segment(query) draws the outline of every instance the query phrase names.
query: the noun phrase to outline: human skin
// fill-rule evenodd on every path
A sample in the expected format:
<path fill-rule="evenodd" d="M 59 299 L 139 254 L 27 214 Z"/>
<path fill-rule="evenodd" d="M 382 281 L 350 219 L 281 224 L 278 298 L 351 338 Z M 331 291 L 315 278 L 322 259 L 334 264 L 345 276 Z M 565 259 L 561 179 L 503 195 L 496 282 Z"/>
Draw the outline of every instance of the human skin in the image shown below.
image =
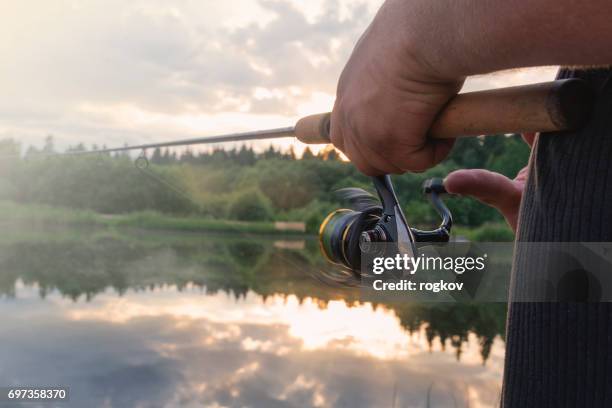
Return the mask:
<path fill-rule="evenodd" d="M 577 4 L 568 0 L 387 0 L 357 44 L 339 80 L 336 101 L 332 115 L 331 141 L 350 158 L 360 171 L 368 175 L 424 171 L 442 161 L 452 149 L 452 141 L 427 139 L 427 133 L 435 117 L 445 103 L 459 91 L 466 77 L 509 68 L 549 65 L 609 65 L 612 61 L 611 34 L 612 2 L 604 0 L 588 0 Z"/>
<path fill-rule="evenodd" d="M 482 169 L 464 169 L 455 171 L 451 173 L 445 178 L 444 183 L 446 189 L 449 193 L 457 195 L 471 196 L 488 205 L 497 209 L 504 217 L 506 221 L 515 233 L 518 225 L 518 219 L 520 204 L 527 179 L 528 167 L 526 166 L 518 172 L 515 178 L 511 179 L 501 174 Z M 537 134 L 531 133 L 522 135 L 526 143 L 532 147 Z"/>

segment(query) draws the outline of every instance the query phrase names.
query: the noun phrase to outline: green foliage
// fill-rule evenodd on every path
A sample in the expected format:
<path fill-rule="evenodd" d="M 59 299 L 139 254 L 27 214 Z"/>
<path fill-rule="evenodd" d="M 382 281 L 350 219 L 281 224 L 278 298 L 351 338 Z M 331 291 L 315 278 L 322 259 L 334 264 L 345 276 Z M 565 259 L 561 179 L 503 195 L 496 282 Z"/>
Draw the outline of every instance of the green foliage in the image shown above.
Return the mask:
<path fill-rule="evenodd" d="M 257 221 L 261 220 L 266 221 L 273 218 L 273 213 L 271 204 L 269 199 L 259 191 L 254 189 L 242 192 L 237 195 L 232 202 L 229 209 L 229 216 L 232 218 L 243 221 Z"/>
<path fill-rule="evenodd" d="M 333 211 L 338 208 L 339 204 L 335 203 L 316 200 L 313 200 L 306 206 L 302 208 L 292 210 L 277 217 L 283 220 L 302 220 L 306 225 L 306 232 L 314 234 L 318 233 L 319 227 L 326 216 Z"/>
<path fill-rule="evenodd" d="M 507 225 L 497 225 L 487 224 L 480 227 L 473 232 L 473 237 L 474 241 L 487 242 L 512 242 L 514 239 L 514 234 Z"/>
<path fill-rule="evenodd" d="M 308 232 L 316 232 L 320 222 L 331 210 L 345 206 L 333 192 L 343 187 L 358 187 L 373 192 L 371 181 L 349 163 L 341 161 L 329 148 L 316 155 L 307 150 L 303 159 L 297 160 L 292 150 L 284 153 L 271 148 L 259 154 L 246 147 L 227 151 L 218 149 L 201 153 L 186 152 L 180 156 L 166 150 L 156 149 L 152 152 L 148 169 L 138 169 L 127 154 L 86 156 L 48 156 L 30 147 L 25 159 L 19 158 L 20 145 L 10 140 L 0 141 L 0 152 L 13 158 L 0 162 L 0 199 L 23 203 L 42 204 L 116 215 L 134 212 L 153 211 L 159 214 L 183 216 L 196 215 L 216 219 L 301 221 L 306 223 Z M 442 177 L 459 168 L 487 168 L 512 177 L 527 162 L 529 147 L 517 136 L 499 137 L 458 139 L 450 158 L 423 174 L 407 174 L 393 177 L 399 199 L 410 223 L 425 227 L 435 225 L 439 219 L 421 192 L 422 181 L 431 177 Z M 453 213 L 456 224 L 474 227 L 489 223 L 503 223 L 503 218 L 493 209 L 467 198 L 450 197 L 445 201 Z M 53 152 L 53 141 L 51 137 L 45 142 L 44 152 Z M 72 150 L 84 150 L 83 145 Z"/>
<path fill-rule="evenodd" d="M 514 239 L 514 234 L 508 225 L 505 222 L 501 223 L 489 223 L 476 227 L 470 227 L 458 226 L 454 228 L 454 232 L 455 236 L 464 238 L 474 242 L 512 242 Z"/>
<path fill-rule="evenodd" d="M 61 206 L 79 209 L 91 209 L 100 213 L 115 214 L 146 210 L 155 210 L 168 213 L 188 213 L 196 211 L 196 205 L 180 193 L 184 188 L 180 179 L 176 178 L 168 168 L 156 168 L 140 170 L 127 158 L 112 158 L 104 156 L 78 157 L 51 157 L 26 160 L 20 163 L 13 182 L 16 190 L 13 199 L 20 202 L 29 202 Z"/>
<path fill-rule="evenodd" d="M 503 154 L 497 155 L 488 159 L 486 167 L 493 171 L 498 172 L 512 178 L 526 165 L 526 160 L 529 156 L 530 150 L 529 146 L 517 136 L 507 138 L 504 148 Z M 515 159 L 518 157 L 525 158 L 525 161 Z"/>
<path fill-rule="evenodd" d="M 9 225 L 18 225 L 30 227 L 47 225 L 52 226 L 65 225 L 84 226 L 109 227 L 111 231 L 118 227 L 158 230 L 163 230 L 199 232 L 242 233 L 265 234 L 283 234 L 284 232 L 276 229 L 274 223 L 261 221 L 253 222 L 247 222 L 192 216 L 174 216 L 151 211 L 143 211 L 120 215 L 114 215 L 100 214 L 90 210 L 76 210 L 44 205 L 30 204 L 20 204 L 8 201 L 0 201 L 0 222 Z"/>
<path fill-rule="evenodd" d="M 309 168 L 307 163 L 301 161 L 287 162 L 276 160 L 264 161 L 257 164 L 255 170 L 258 181 L 259 187 L 264 194 L 269 198 L 277 209 L 286 210 L 302 207 L 306 205 L 316 197 L 316 193 L 321 191 L 316 172 Z"/>

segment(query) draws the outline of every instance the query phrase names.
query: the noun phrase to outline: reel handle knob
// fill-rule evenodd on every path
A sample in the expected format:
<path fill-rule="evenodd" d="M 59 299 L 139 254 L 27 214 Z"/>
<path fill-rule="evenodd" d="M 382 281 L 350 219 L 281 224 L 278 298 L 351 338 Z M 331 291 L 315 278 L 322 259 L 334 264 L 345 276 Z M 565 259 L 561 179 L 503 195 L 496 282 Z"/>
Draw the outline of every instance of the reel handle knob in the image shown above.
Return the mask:
<path fill-rule="evenodd" d="M 425 194 L 430 194 L 434 193 L 439 194 L 448 194 L 445 188 L 443 179 L 439 178 L 432 178 L 425 181 L 422 186 L 423 192 Z"/>

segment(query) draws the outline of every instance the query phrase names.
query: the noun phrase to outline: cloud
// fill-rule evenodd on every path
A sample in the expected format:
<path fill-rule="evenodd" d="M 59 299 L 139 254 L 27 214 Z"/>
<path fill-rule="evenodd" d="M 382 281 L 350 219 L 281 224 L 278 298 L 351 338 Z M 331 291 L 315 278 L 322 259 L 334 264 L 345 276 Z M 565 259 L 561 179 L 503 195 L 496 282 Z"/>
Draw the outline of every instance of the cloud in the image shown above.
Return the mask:
<path fill-rule="evenodd" d="M 177 291 L 175 287 L 149 292 L 129 290 L 120 297 L 109 292 L 98 295 L 89 302 L 61 299 L 57 293 L 49 293 L 44 300 L 37 299 L 36 288 L 25 287 L 17 290 L 17 300 L 3 303 L 4 330 L 0 331 L 2 369 L 0 379 L 3 384 L 46 384 L 70 387 L 70 401 L 75 406 L 112 406 L 125 407 L 148 406 L 171 407 L 229 406 L 234 407 L 387 406 L 393 394 L 397 394 L 398 406 L 423 406 L 431 392 L 431 406 L 493 406 L 497 402 L 503 366 L 503 343 L 497 339 L 493 346 L 493 361 L 484 366 L 480 363 L 478 338 L 471 334 L 463 344 L 462 362 L 457 362 L 453 349 L 429 351 L 425 327 L 413 336 L 403 332 L 395 315 L 390 311 L 334 302 L 322 310 L 311 300 L 301 303 L 296 298 L 268 297 L 267 301 L 251 293 L 239 301 L 225 294 L 204 294 L 195 290 Z M 312 327 L 307 332 L 295 332 L 291 327 L 302 323 L 310 319 Z M 388 346 L 396 350 L 386 358 L 377 358 L 377 353 Z M 317 347 L 310 348 L 304 336 L 317 337 Z M 351 349 L 351 344 L 368 342 L 367 349 Z M 402 343 L 395 343 L 394 332 L 401 333 Z M 384 331 L 376 322 L 387 321 Z M 333 330 L 321 325 L 334 322 Z M 344 323 L 359 320 L 362 326 Z M 465 403 L 468 390 L 472 394 Z"/>
<path fill-rule="evenodd" d="M 4 94 L 0 101 L 0 136 L 12 136 L 26 144 L 41 144 L 48 133 L 54 134 L 61 147 L 79 142 L 111 145 L 196 136 L 259 128 L 285 126 L 292 123 L 300 114 L 330 110 L 338 76 L 356 41 L 374 15 L 381 0 L 316 0 L 305 2 L 294 0 L 235 0 L 231 2 L 176 0 L 170 4 L 161 0 L 109 0 L 41 2 L 25 0 L 0 5 L 5 22 L 0 29 L 0 88 Z M 487 84 L 487 79 L 479 79 L 477 84 Z M 236 120 L 228 124 L 228 117 Z"/>

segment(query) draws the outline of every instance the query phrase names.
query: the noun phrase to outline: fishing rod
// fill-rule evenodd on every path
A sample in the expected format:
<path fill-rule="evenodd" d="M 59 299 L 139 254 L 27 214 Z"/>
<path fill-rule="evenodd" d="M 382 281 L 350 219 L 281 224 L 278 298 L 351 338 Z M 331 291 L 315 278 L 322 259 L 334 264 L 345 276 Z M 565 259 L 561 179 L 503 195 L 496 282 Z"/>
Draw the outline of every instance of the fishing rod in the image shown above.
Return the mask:
<path fill-rule="evenodd" d="M 586 83 L 579 79 L 567 79 L 535 84 L 459 94 L 451 100 L 439 113 L 430 129 L 428 136 L 435 139 L 445 139 L 472 136 L 535 132 L 552 132 L 577 129 L 585 123 L 592 107 L 593 93 Z M 423 190 L 442 219 L 440 226 L 432 231 L 423 231 L 409 226 L 399 203 L 389 175 L 372 178 L 378 198 L 361 189 L 346 189 L 340 193 L 352 207 L 333 211 L 323 222 L 319 231 L 319 241 L 322 252 L 328 260 L 358 274 L 361 267 L 361 255 L 376 250 L 377 243 L 393 243 L 396 252 L 416 256 L 418 243 L 449 242 L 453 216 L 440 198 L 446 193 L 442 180 L 434 179 L 425 182 Z M 281 128 L 182 140 L 67 153 L 66 154 L 88 154 L 118 152 L 132 150 L 143 150 L 143 159 L 145 149 L 215 143 L 247 141 L 288 137 L 294 137 L 306 144 L 330 144 L 330 112 L 303 117 L 294 126 Z"/>
<path fill-rule="evenodd" d="M 429 132 L 429 137 L 437 139 L 455 138 L 469 136 L 492 135 L 531 132 L 549 132 L 575 129 L 583 123 L 590 110 L 592 96 L 590 89 L 585 82 L 579 79 L 567 79 L 541 83 L 459 94 L 448 103 L 438 115 Z M 73 155 L 117 152 L 133 150 L 144 150 L 156 148 L 260 140 L 293 137 L 306 144 L 330 144 L 330 112 L 303 117 L 293 126 L 263 130 L 145 144 L 63 153 Z"/>

